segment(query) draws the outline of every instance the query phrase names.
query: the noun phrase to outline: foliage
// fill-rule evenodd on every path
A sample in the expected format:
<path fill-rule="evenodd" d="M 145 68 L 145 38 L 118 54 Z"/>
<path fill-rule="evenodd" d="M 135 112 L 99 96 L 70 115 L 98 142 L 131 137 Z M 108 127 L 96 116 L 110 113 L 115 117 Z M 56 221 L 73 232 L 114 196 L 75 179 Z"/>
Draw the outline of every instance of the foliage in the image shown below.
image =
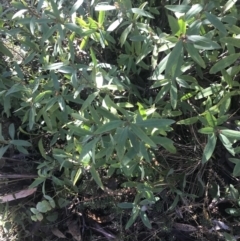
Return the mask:
<path fill-rule="evenodd" d="M 239 38 L 240 34 L 239 21 L 239 8 L 237 1 L 225 1 L 183 0 L 181 4 L 176 0 L 156 1 L 140 1 L 120 0 L 113 3 L 94 0 L 90 1 L 79 0 L 75 1 L 54 0 L 26 1 L 12 1 L 10 10 L 1 7 L 1 21 L 0 28 L 2 36 L 0 44 L 2 74 L 0 82 L 0 95 L 3 115 L 17 117 L 21 123 L 18 127 L 13 125 L 9 127 L 10 139 L 6 141 L 0 134 L 2 145 L 0 152 L 2 157 L 11 144 L 23 153 L 28 153 L 30 144 L 41 153 L 42 160 L 38 162 L 37 172 L 38 176 L 30 187 L 42 187 L 42 199 L 31 210 L 33 220 L 41 220 L 55 209 L 55 206 L 62 208 L 69 204 L 69 195 L 77 195 L 82 180 L 90 175 L 104 192 L 106 190 L 101 177 L 125 177 L 121 187 L 137 189 L 134 201 L 130 203 L 120 203 L 119 207 L 132 209 L 132 215 L 125 228 L 130 227 L 139 216 L 148 229 L 152 226 L 147 215 L 147 209 L 158 200 L 161 192 L 166 189 L 172 193 L 173 199 L 168 210 L 172 210 L 183 197 L 194 199 L 195 195 L 187 192 L 186 181 L 187 174 L 177 172 L 169 160 L 158 157 L 162 150 L 167 156 L 178 153 L 177 141 L 185 145 L 191 143 L 202 152 L 201 164 L 210 162 L 218 141 L 234 156 L 240 152 L 235 143 L 240 139 L 239 131 L 226 127 L 227 121 L 238 114 L 239 94 Z M 175 135 L 179 126 L 184 131 L 186 138 L 177 139 Z M 239 176 L 239 165 L 235 164 L 234 175 Z M 50 182 L 54 192 L 47 194 Z M 11 48 L 17 45 L 17 53 Z M 20 140 L 15 140 L 15 131 Z M 193 165 L 199 165 L 198 159 Z M 28 142 L 22 139 L 27 136 Z"/>

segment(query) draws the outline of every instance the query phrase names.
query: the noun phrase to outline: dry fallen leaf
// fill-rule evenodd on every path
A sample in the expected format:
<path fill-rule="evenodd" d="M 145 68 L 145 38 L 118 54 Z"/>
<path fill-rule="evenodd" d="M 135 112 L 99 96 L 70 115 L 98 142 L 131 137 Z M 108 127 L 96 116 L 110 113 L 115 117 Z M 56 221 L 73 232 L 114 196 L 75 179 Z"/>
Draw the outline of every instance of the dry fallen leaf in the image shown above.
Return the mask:
<path fill-rule="evenodd" d="M 187 232 L 196 232 L 197 230 L 197 228 L 191 225 L 180 223 L 174 223 L 173 226 L 176 230 Z"/>
<path fill-rule="evenodd" d="M 31 195 L 36 192 L 37 188 L 33 188 L 31 189 L 25 189 L 14 193 L 8 194 L 4 196 L 0 196 L 0 202 L 3 203 L 11 201 L 22 198 L 26 197 L 30 195 Z"/>
<path fill-rule="evenodd" d="M 66 238 L 66 237 L 58 228 L 54 228 L 51 230 L 54 235 L 59 238 Z"/>
<path fill-rule="evenodd" d="M 74 240 L 79 241 L 83 240 L 81 238 L 81 234 L 79 224 L 78 226 L 76 221 L 69 220 L 67 224 L 68 226 L 68 233 L 69 233 L 73 236 Z"/>

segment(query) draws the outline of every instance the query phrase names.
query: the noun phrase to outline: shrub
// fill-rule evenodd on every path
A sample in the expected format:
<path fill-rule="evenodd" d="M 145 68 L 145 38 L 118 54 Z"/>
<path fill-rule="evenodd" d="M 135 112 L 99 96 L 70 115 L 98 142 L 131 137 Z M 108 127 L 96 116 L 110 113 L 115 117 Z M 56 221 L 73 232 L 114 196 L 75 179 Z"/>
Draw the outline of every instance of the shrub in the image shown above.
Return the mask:
<path fill-rule="evenodd" d="M 42 0 L 34 2 L 13 1 L 10 8 L 1 7 L 1 31 L 2 37 L 0 45 L 2 74 L 0 89 L 3 115 L 17 117 L 21 123 L 17 128 L 18 135 L 36 137 L 37 142 L 15 139 L 15 129 L 13 125 L 9 128 L 10 141 L 1 136 L 0 156 L 2 157 L 11 144 L 23 153 L 28 153 L 30 144 L 41 153 L 42 159 L 38 164 L 38 176 L 30 187 L 42 187 L 43 198 L 32 210 L 32 220 L 43 220 L 43 214 L 53 211 L 56 205 L 61 208 L 69 203 L 69 193 L 77 194 L 82 180 L 90 175 L 101 189 L 107 191 L 101 178 L 115 176 L 124 179 L 123 187 L 136 189 L 135 201 L 119 203 L 119 208 L 132 208 L 132 215 L 125 228 L 130 227 L 139 215 L 146 227 L 151 227 L 147 214 L 147 209 L 159 199 L 159 194 L 165 189 L 172 193 L 173 197 L 169 210 L 174 208 L 181 197 L 191 195 L 185 190 L 187 173 L 177 171 L 175 160 L 171 160 L 170 156 L 182 151 L 181 147 L 190 145 L 201 153 L 200 163 L 204 164 L 211 160 L 218 139 L 232 155 L 239 153 L 239 148 L 233 145 L 240 137 L 239 132 L 225 127 L 225 122 L 239 113 L 235 106 L 239 103 L 239 45 L 238 8 L 237 1 L 184 1 L 180 4 L 173 0 L 160 3 L 154 0 L 150 2 L 122 0 L 112 4 L 100 1 L 67 1 Z M 193 169 L 199 165 L 199 160 L 189 156 L 189 162 Z M 47 191 L 49 181 L 53 189 L 52 194 L 48 196 Z M 239 165 L 236 165 L 233 172 L 239 176 Z"/>

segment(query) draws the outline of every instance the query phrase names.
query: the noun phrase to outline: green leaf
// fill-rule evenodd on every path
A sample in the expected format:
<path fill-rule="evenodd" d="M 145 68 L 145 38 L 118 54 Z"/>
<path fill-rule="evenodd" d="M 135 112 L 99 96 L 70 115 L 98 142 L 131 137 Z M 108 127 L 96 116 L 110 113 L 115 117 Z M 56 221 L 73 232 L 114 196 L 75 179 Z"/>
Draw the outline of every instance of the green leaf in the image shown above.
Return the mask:
<path fill-rule="evenodd" d="M 114 31 L 121 23 L 123 20 L 123 18 L 118 18 L 118 19 L 111 23 L 112 24 L 108 27 L 107 31 L 110 32 Z"/>
<path fill-rule="evenodd" d="M 116 205 L 120 208 L 124 209 L 128 209 L 133 208 L 133 203 L 123 202 L 124 203 L 119 203 Z"/>
<path fill-rule="evenodd" d="M 184 19 L 183 18 L 179 18 L 181 19 L 178 19 L 179 30 L 176 34 L 178 37 L 186 33 L 186 23 Z"/>
<path fill-rule="evenodd" d="M 227 150 L 233 155 L 235 155 L 235 154 L 234 150 L 232 146 L 232 142 L 225 136 L 221 134 L 218 135 L 220 136 L 218 136 L 220 140 Z"/>
<path fill-rule="evenodd" d="M 149 156 L 147 149 L 144 143 L 142 141 L 140 144 L 140 151 L 142 158 L 144 158 L 146 162 L 150 163 L 151 162 Z M 142 174 L 141 179 L 144 179 L 144 177 Z M 140 168 L 141 170 L 141 167 Z"/>
<path fill-rule="evenodd" d="M 22 85 L 17 83 L 17 84 L 12 85 L 10 89 L 9 89 L 5 95 L 6 96 L 10 95 L 10 94 L 22 91 L 26 91 L 27 90 L 25 86 Z"/>
<path fill-rule="evenodd" d="M 42 138 L 40 138 L 40 140 L 38 142 L 38 147 L 41 154 L 44 159 L 47 159 L 46 152 L 44 149 L 43 144 Z"/>
<path fill-rule="evenodd" d="M 29 188 L 33 188 L 38 186 L 46 180 L 46 178 L 44 177 L 39 177 L 35 179 L 33 183 L 29 186 Z"/>
<path fill-rule="evenodd" d="M 185 13 L 189 11 L 191 7 L 192 6 L 186 5 L 165 5 L 165 9 L 166 8 L 171 11 L 181 13 Z"/>
<path fill-rule="evenodd" d="M 82 28 L 81 28 L 77 25 L 73 23 L 67 23 L 63 25 L 65 26 L 65 27 L 70 30 L 78 34 L 83 37 L 84 33 L 83 35 L 83 32 Z"/>
<path fill-rule="evenodd" d="M 21 17 L 24 13 L 28 11 L 28 9 L 22 9 L 18 11 L 12 16 L 12 19 L 14 19 L 18 17 Z"/>
<path fill-rule="evenodd" d="M 35 208 L 30 208 L 31 212 L 35 214 L 39 213 L 39 211 Z"/>
<path fill-rule="evenodd" d="M 140 210 L 138 209 L 140 208 L 134 208 L 130 219 L 128 221 L 126 225 L 125 229 L 128 229 L 134 222 L 138 216 Z"/>
<path fill-rule="evenodd" d="M 33 101 L 34 101 L 34 103 L 40 102 L 45 96 L 46 95 L 51 95 L 52 94 L 52 90 L 46 90 L 48 91 L 44 91 L 40 93 L 35 97 Z"/>
<path fill-rule="evenodd" d="M 223 13 L 225 13 L 229 10 L 235 5 L 238 0 L 228 0 L 224 6 L 223 9 Z"/>
<path fill-rule="evenodd" d="M 133 26 L 131 23 L 122 33 L 120 37 L 120 40 L 121 48 L 125 42 L 127 38 L 127 37 L 131 31 Z"/>
<path fill-rule="evenodd" d="M 212 113 L 208 111 L 205 116 L 206 119 L 209 125 L 209 126 L 214 128 L 217 124 L 217 120 L 214 115 L 210 114 Z"/>
<path fill-rule="evenodd" d="M 47 200 L 43 200 L 43 201 L 37 203 L 36 207 L 39 212 L 44 213 L 45 213 L 51 210 L 52 208 L 48 201 Z"/>
<path fill-rule="evenodd" d="M 108 132 L 119 127 L 123 124 L 123 121 L 119 120 L 115 120 L 111 121 L 99 127 L 94 133 L 95 134 L 101 134 L 107 132 Z"/>
<path fill-rule="evenodd" d="M 35 122 L 36 108 L 33 106 L 32 106 L 29 111 L 29 128 L 31 131 L 33 127 Z"/>
<path fill-rule="evenodd" d="M 168 15 L 168 19 L 169 25 L 171 29 L 173 35 L 175 35 L 179 30 L 179 25 L 177 19 L 172 16 L 173 15 Z"/>
<path fill-rule="evenodd" d="M 145 120 L 137 120 L 136 123 L 138 126 L 143 127 L 148 127 L 146 128 L 150 127 L 150 128 L 152 127 L 161 128 L 169 126 L 174 123 L 175 123 L 175 121 L 170 119 L 149 119 Z"/>
<path fill-rule="evenodd" d="M 124 128 L 118 128 L 115 136 L 116 136 L 115 140 L 117 144 L 115 148 L 117 152 L 118 159 L 121 161 L 124 155 L 126 150 L 125 147 L 126 141 L 128 137 L 128 128 L 126 127 Z"/>
<path fill-rule="evenodd" d="M 212 135 L 208 135 L 208 141 L 204 149 L 203 153 L 202 162 L 203 164 L 207 162 L 211 157 L 215 149 L 217 139 L 215 135 L 216 134 L 210 134 Z"/>
<path fill-rule="evenodd" d="M 36 216 L 37 220 L 35 221 L 40 221 L 40 223 L 43 219 L 44 218 L 42 214 L 41 213 L 37 213 Z"/>
<path fill-rule="evenodd" d="M 185 15 L 185 17 L 186 21 L 187 21 L 194 17 L 202 11 L 203 7 L 202 5 L 198 4 L 193 4 L 189 10 Z"/>
<path fill-rule="evenodd" d="M 152 76 L 151 77 L 152 80 L 157 80 L 161 78 L 161 75 L 166 68 L 166 67 L 168 60 L 169 57 L 171 53 L 170 53 L 164 57 L 159 63 L 155 70 L 154 71 Z"/>
<path fill-rule="evenodd" d="M 29 153 L 27 150 L 27 149 L 22 146 L 16 146 L 18 151 L 21 153 L 25 154 L 26 155 L 30 154 Z"/>
<path fill-rule="evenodd" d="M 137 15 L 138 15 L 150 18 L 154 18 L 154 16 L 148 12 L 144 10 L 137 8 L 131 8 L 130 11 L 131 12 Z M 134 16 L 136 20 L 136 18 L 138 16 Z"/>
<path fill-rule="evenodd" d="M 190 43 L 192 42 L 196 48 L 200 49 L 209 50 L 219 49 L 222 47 L 219 44 L 209 39 L 209 38 L 198 35 L 188 35 L 187 37 L 187 41 L 185 42 Z"/>
<path fill-rule="evenodd" d="M 71 15 L 76 12 L 81 5 L 82 5 L 83 1 L 84 0 L 77 0 L 73 6 L 72 7 L 69 13 Z"/>
<path fill-rule="evenodd" d="M 151 138 L 155 143 L 160 145 L 164 148 L 171 153 L 175 153 L 177 152 L 175 146 L 174 147 L 174 143 L 171 139 L 164 137 L 156 136 L 152 136 Z"/>
<path fill-rule="evenodd" d="M 156 104 L 159 100 L 160 102 L 164 96 L 170 91 L 171 85 L 170 83 L 166 85 L 161 88 L 161 89 L 157 95 L 155 100 Z"/>
<path fill-rule="evenodd" d="M 131 128 L 134 133 L 140 140 L 145 142 L 147 144 L 153 147 L 156 147 L 156 145 L 147 135 L 144 131 L 135 124 L 130 124 Z"/>
<path fill-rule="evenodd" d="M 240 39 L 238 38 L 228 37 L 224 37 L 220 39 L 220 43 L 221 42 L 224 44 L 232 45 L 238 48 L 240 48 Z"/>
<path fill-rule="evenodd" d="M 70 202 L 70 201 L 63 198 L 59 198 L 58 200 L 58 204 L 60 208 L 66 207 Z"/>
<path fill-rule="evenodd" d="M 97 112 L 101 115 L 105 117 L 106 119 L 113 120 L 118 120 L 118 117 L 116 116 L 106 109 L 102 107 L 98 108 L 96 108 Z"/>
<path fill-rule="evenodd" d="M 7 56 L 11 58 L 13 58 L 13 55 L 11 51 L 9 51 L 9 49 L 5 47 L 1 41 L 0 42 L 0 52 Z"/>
<path fill-rule="evenodd" d="M 103 190 L 104 190 L 104 187 L 101 180 L 99 175 L 94 166 L 91 166 L 89 170 L 93 178 L 99 187 Z"/>
<path fill-rule="evenodd" d="M 215 131 L 216 130 L 212 127 L 203 127 L 205 128 L 200 128 L 202 129 L 198 130 L 199 133 L 204 134 L 213 134 Z"/>
<path fill-rule="evenodd" d="M 26 65 L 32 61 L 36 55 L 36 52 L 31 51 L 30 53 L 29 51 L 29 53 L 24 60 L 23 64 Z"/>
<path fill-rule="evenodd" d="M 92 47 L 90 47 L 90 54 L 92 61 L 94 64 L 95 67 L 97 64 L 97 60 L 94 50 L 93 51 Z M 101 73 L 100 71 L 99 73 Z"/>
<path fill-rule="evenodd" d="M 13 123 L 12 122 L 9 126 L 9 135 L 12 140 L 14 139 L 15 133 L 15 127 Z"/>
<path fill-rule="evenodd" d="M 197 95 L 195 97 L 196 100 L 204 98 L 209 96 L 213 94 L 218 95 L 220 90 L 222 90 L 222 84 L 214 84 L 216 85 L 211 85 L 211 86 L 206 88 L 202 90 L 201 89 L 199 93 L 197 93 Z"/>
<path fill-rule="evenodd" d="M 58 96 L 58 104 L 61 110 L 61 111 L 65 111 L 66 107 L 65 101 L 64 100 L 62 96 Z"/>
<path fill-rule="evenodd" d="M 168 75 L 175 77 L 175 75 L 179 61 L 182 56 L 183 45 L 182 41 L 178 41 L 174 48 L 171 52 L 166 65 L 165 72 L 165 76 Z"/>
<path fill-rule="evenodd" d="M 74 132 L 74 134 L 83 137 L 81 136 L 90 135 L 92 134 L 92 132 L 84 129 L 75 125 L 67 125 L 67 126 L 70 130 Z"/>
<path fill-rule="evenodd" d="M 56 18 L 60 18 L 60 14 L 61 15 L 58 9 L 58 7 L 56 3 L 52 0 L 49 0 L 51 4 L 53 12 Z"/>
<path fill-rule="evenodd" d="M 240 140 L 240 132 L 238 131 L 231 130 L 225 129 L 227 130 L 220 130 L 220 133 L 229 138 L 235 139 L 236 140 Z"/>
<path fill-rule="evenodd" d="M 171 105 L 173 109 L 176 109 L 178 100 L 178 95 L 177 88 L 175 82 L 176 81 L 172 82 L 170 89 L 170 99 Z"/>
<path fill-rule="evenodd" d="M 146 37 L 141 35 L 133 35 L 135 36 L 130 36 L 129 39 L 134 42 L 138 42 L 143 41 L 147 38 Z M 135 52 L 138 53 L 138 51 Z"/>
<path fill-rule="evenodd" d="M 24 1 L 24 5 L 22 2 L 17 1 L 13 1 L 12 0 L 11 5 L 17 9 L 27 9 L 27 6 L 25 5 L 27 5 Z"/>
<path fill-rule="evenodd" d="M 140 216 L 143 223 L 147 228 L 152 229 L 152 226 L 145 212 L 140 212 Z"/>
<path fill-rule="evenodd" d="M 82 173 L 82 168 L 80 167 L 77 171 L 73 181 L 73 185 L 77 185 L 76 184 L 80 177 Z"/>
<path fill-rule="evenodd" d="M 226 212 L 231 215 L 235 217 L 239 217 L 240 215 L 240 209 L 232 208 L 226 208 L 225 211 Z"/>
<path fill-rule="evenodd" d="M 187 51 L 192 59 L 203 68 L 206 68 L 205 62 L 204 61 L 200 55 L 198 50 L 195 48 L 194 47 L 192 44 L 188 44 L 188 42 L 185 46 Z"/>
<path fill-rule="evenodd" d="M 81 153 L 79 157 L 79 159 L 81 162 L 83 158 L 90 153 L 91 153 L 92 149 L 94 149 L 96 145 L 96 144 L 99 140 L 99 138 L 94 138 L 94 139 L 90 141 L 85 145 L 84 145 Z"/>
<path fill-rule="evenodd" d="M 45 195 L 44 194 L 44 198 L 47 199 L 52 208 L 55 208 L 56 207 L 55 202 L 53 199 L 54 198 L 49 197 L 51 196 Z"/>
<path fill-rule="evenodd" d="M 95 92 L 93 93 L 87 97 L 87 98 L 84 102 L 81 108 L 81 111 L 85 110 L 90 104 L 91 106 L 91 104 L 96 97 L 98 96 L 98 92 Z"/>
<path fill-rule="evenodd" d="M 197 122 L 199 118 L 196 116 L 195 117 L 191 117 L 177 122 L 176 124 L 180 124 L 183 125 L 181 124 L 187 125 L 191 125 Z"/>
<path fill-rule="evenodd" d="M 23 146 L 29 146 L 27 147 L 32 146 L 31 143 L 27 142 L 29 141 L 19 140 L 12 140 L 8 143 L 18 146 L 18 145 Z"/>
<path fill-rule="evenodd" d="M 168 207 L 168 211 L 170 211 L 174 210 L 177 205 L 179 201 L 179 195 L 176 195 L 176 196 L 173 202 L 169 208 Z"/>
<path fill-rule="evenodd" d="M 52 36 L 53 36 L 54 32 L 57 31 L 58 31 L 58 25 L 56 25 L 52 27 L 47 30 L 45 30 L 43 35 L 41 39 L 42 44 L 43 43 L 47 40 Z"/>
<path fill-rule="evenodd" d="M 53 124 L 50 118 L 49 117 L 49 113 L 47 112 L 43 112 L 42 115 L 44 120 L 46 124 L 48 129 L 51 131 L 53 130 L 52 125 Z"/>
<path fill-rule="evenodd" d="M 47 216 L 46 214 L 46 219 L 51 223 L 52 223 L 56 222 L 59 216 L 59 213 L 57 212 L 50 212 Z"/>
<path fill-rule="evenodd" d="M 110 5 L 103 3 L 98 3 L 95 8 L 95 11 L 104 11 L 115 10 L 116 8 L 116 6 Z"/>
<path fill-rule="evenodd" d="M 211 68 L 209 73 L 211 74 L 215 74 L 220 71 L 226 68 L 236 62 L 236 61 L 240 56 L 240 54 L 238 53 L 236 54 L 232 54 L 220 60 L 215 64 Z"/>
<path fill-rule="evenodd" d="M 205 13 L 204 11 L 206 17 L 213 26 L 219 30 L 222 34 L 227 35 L 227 32 L 225 27 L 223 23 L 214 15 L 205 11 Z"/>
<path fill-rule="evenodd" d="M 223 233 L 225 240 L 226 241 L 237 241 L 237 239 L 231 234 L 224 232 Z M 239 209 L 237 213 L 239 214 L 236 216 L 240 216 L 240 210 Z M 232 1 L 238 1 L 236 0 L 229 0 Z M 225 211 L 230 214 L 232 213 L 228 212 L 225 210 Z"/>
<path fill-rule="evenodd" d="M 237 189 L 231 184 L 229 185 L 230 197 L 234 200 L 238 200 L 239 198 L 239 194 L 238 189 Z"/>
<path fill-rule="evenodd" d="M 48 70 L 55 70 L 60 68 L 65 65 L 63 62 L 59 62 L 57 63 L 51 64 L 46 66 L 45 69 Z"/>
<path fill-rule="evenodd" d="M 11 145 L 7 145 L 5 146 L 1 146 L 0 149 L 0 158 L 2 158 L 5 153 L 10 146 Z"/>
<path fill-rule="evenodd" d="M 105 18 L 105 11 L 99 11 L 98 19 L 98 23 L 101 27 L 103 25 Z"/>
<path fill-rule="evenodd" d="M 238 160 L 233 170 L 233 176 L 237 177 L 240 176 L 240 159 L 236 159 Z"/>

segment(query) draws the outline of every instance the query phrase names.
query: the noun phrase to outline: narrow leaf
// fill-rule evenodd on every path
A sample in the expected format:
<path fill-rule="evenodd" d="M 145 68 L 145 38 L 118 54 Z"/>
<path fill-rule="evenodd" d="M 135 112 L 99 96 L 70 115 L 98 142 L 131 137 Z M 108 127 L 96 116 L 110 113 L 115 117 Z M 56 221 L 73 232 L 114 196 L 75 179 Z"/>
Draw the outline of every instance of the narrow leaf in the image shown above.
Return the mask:
<path fill-rule="evenodd" d="M 211 157 L 215 149 L 217 139 L 215 135 L 216 134 L 210 134 L 212 135 L 208 135 L 208 140 L 207 144 L 204 149 L 203 153 L 202 162 L 203 164 L 207 162 Z"/>
<path fill-rule="evenodd" d="M 137 125 L 141 127 L 153 127 L 160 128 L 169 126 L 175 122 L 174 120 L 168 119 L 146 119 L 148 120 L 143 120 L 139 121 L 139 119 L 136 123 Z"/>
<path fill-rule="evenodd" d="M 10 144 L 24 146 L 31 146 L 31 143 L 27 142 L 29 141 L 19 140 L 12 140 L 11 139 Z"/>
<path fill-rule="evenodd" d="M 205 11 L 205 13 L 204 11 L 206 17 L 212 25 L 216 28 L 222 33 L 225 35 L 227 35 L 227 32 L 225 27 L 223 23 L 214 15 Z"/>
<path fill-rule="evenodd" d="M 198 50 L 195 48 L 194 47 L 192 44 L 186 44 L 185 46 L 187 51 L 192 59 L 203 68 L 206 68 L 205 62 L 204 61 L 200 55 Z"/>
<path fill-rule="evenodd" d="M 203 127 L 205 128 L 200 128 L 202 129 L 198 130 L 199 133 L 204 134 L 213 134 L 215 130 L 213 127 Z"/>
<path fill-rule="evenodd" d="M 153 147 L 156 147 L 156 145 L 147 135 L 144 131 L 135 124 L 132 124 L 130 125 L 132 130 L 137 137 L 142 141 L 143 141 L 147 144 Z"/>
<path fill-rule="evenodd" d="M 107 132 L 108 132 L 119 127 L 120 127 L 120 124 L 121 126 L 123 122 L 120 120 L 115 120 L 111 121 L 99 127 L 94 133 L 95 134 L 101 134 Z"/>
<path fill-rule="evenodd" d="M 240 140 L 240 133 L 239 131 L 231 130 L 225 129 L 227 130 L 220 130 L 220 133 L 224 135 L 229 138 L 235 139 L 236 140 Z"/>
<path fill-rule="evenodd" d="M 13 58 L 13 54 L 10 52 L 12 51 L 10 51 L 5 47 L 1 41 L 0 42 L 0 52 L 7 56 L 11 58 Z"/>
<path fill-rule="evenodd" d="M 165 75 L 171 74 L 169 75 L 174 76 L 177 68 L 178 63 L 182 53 L 183 47 L 182 41 L 178 41 L 174 48 L 171 52 L 166 65 L 165 71 Z"/>
<path fill-rule="evenodd" d="M 152 226 L 145 212 L 141 212 L 140 215 L 142 221 L 147 228 L 152 229 Z"/>
<path fill-rule="evenodd" d="M 133 25 L 131 23 L 122 33 L 120 38 L 120 42 L 121 46 L 122 47 L 126 40 L 129 33 L 131 32 L 132 28 Z"/>
<path fill-rule="evenodd" d="M 104 187 L 100 178 L 99 174 L 96 170 L 94 166 L 91 166 L 89 170 L 93 178 L 99 187 L 103 190 L 104 190 Z"/>
<path fill-rule="evenodd" d="M 80 0 L 76 1 L 76 2 L 72 7 L 69 14 L 71 15 L 76 12 L 81 5 L 82 5 L 83 1 L 84 0 Z"/>
<path fill-rule="evenodd" d="M 225 44 L 232 45 L 238 48 L 240 48 L 240 40 L 239 38 L 227 37 L 223 37 L 225 38 L 221 38 L 220 41 L 221 42 Z"/>
<path fill-rule="evenodd" d="M 210 74 L 215 74 L 220 71 L 226 68 L 236 62 L 236 60 L 240 57 L 240 53 L 236 53 L 238 54 L 232 54 L 222 59 L 215 64 L 214 64 L 210 70 Z"/>
<path fill-rule="evenodd" d="M 172 12 L 184 13 L 188 12 L 190 10 L 191 6 L 187 5 L 165 5 L 165 9 L 166 8 L 169 10 L 174 11 Z"/>

